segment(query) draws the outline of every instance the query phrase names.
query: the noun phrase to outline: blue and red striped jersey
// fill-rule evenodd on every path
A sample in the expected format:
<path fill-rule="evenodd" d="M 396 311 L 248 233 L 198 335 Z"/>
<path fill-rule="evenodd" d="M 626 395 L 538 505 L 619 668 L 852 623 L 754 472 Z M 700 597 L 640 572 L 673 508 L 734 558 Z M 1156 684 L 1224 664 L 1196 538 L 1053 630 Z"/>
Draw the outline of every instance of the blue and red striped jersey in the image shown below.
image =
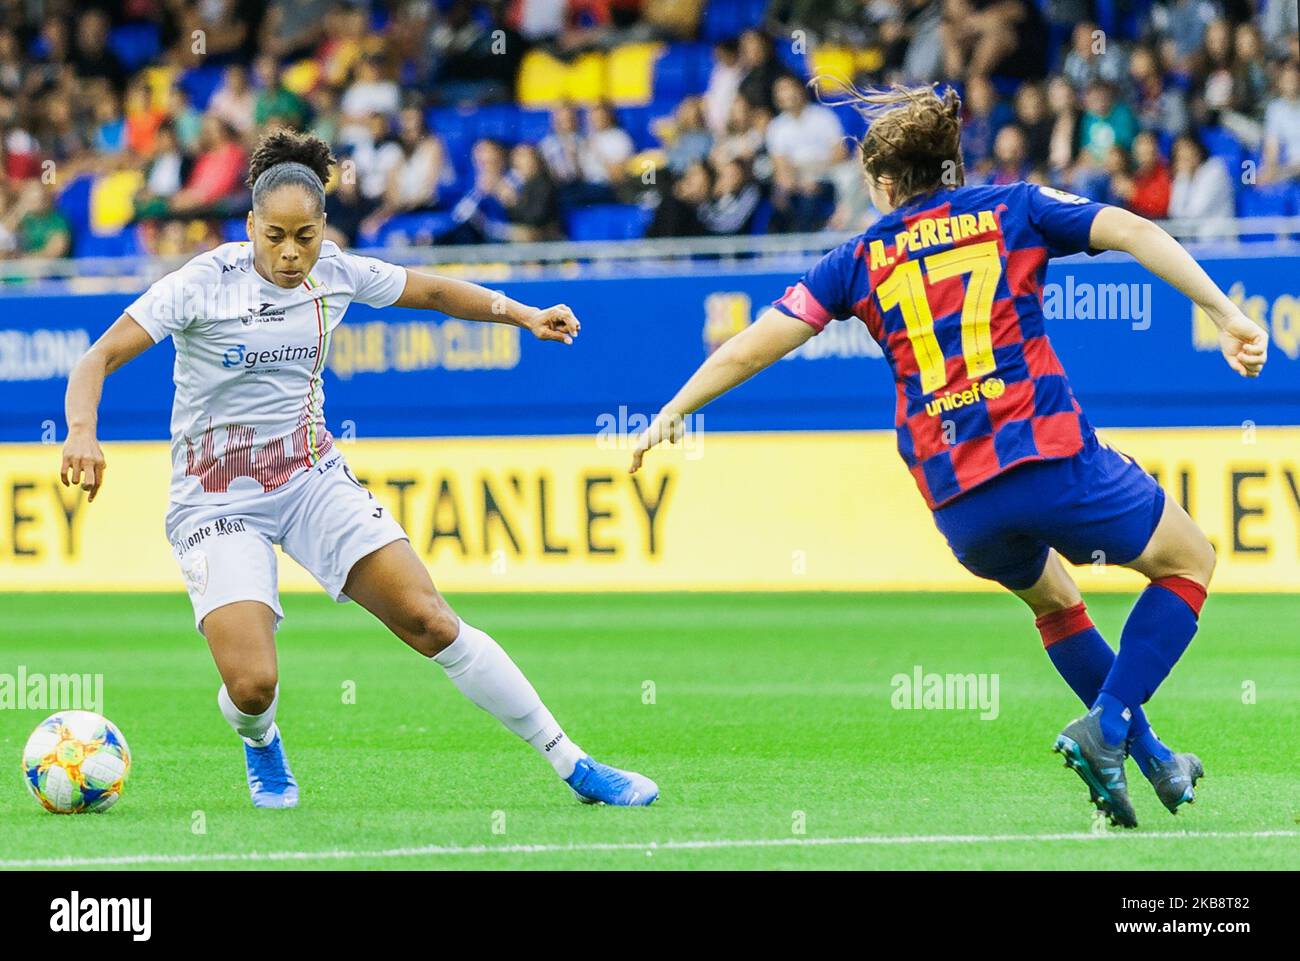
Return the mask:
<path fill-rule="evenodd" d="M 962 187 L 929 193 L 884 216 L 859 235 L 829 252 L 775 303 L 776 308 L 821 330 L 832 320 L 858 317 L 881 347 L 895 379 L 897 447 L 932 510 L 1023 462 L 1072 456 L 1092 433 L 1046 334 L 1042 306 L 1044 276 L 1049 258 L 1088 250 L 1091 225 L 1102 205 L 1047 187 L 1020 182 L 1007 185 Z"/>

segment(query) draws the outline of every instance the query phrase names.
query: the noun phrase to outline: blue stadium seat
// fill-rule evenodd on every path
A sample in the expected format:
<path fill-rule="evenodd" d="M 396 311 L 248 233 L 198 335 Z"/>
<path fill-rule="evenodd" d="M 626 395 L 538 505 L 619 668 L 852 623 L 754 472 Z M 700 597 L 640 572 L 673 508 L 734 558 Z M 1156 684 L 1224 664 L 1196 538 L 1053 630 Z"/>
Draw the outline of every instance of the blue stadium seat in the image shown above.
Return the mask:
<path fill-rule="evenodd" d="M 518 114 L 519 127 L 518 132 L 518 140 L 527 143 L 536 144 L 546 137 L 551 131 L 551 112 L 546 110 L 525 110 L 521 109 Z"/>
<path fill-rule="evenodd" d="M 678 105 L 674 102 L 657 101 L 646 106 L 618 108 L 616 112 L 619 124 L 629 135 L 638 151 L 656 148 L 661 144 L 650 128 L 654 120 L 665 117 L 671 117 Z"/>
<path fill-rule="evenodd" d="M 157 58 L 161 51 L 160 31 L 157 25 L 152 23 L 131 23 L 114 28 L 109 35 L 109 47 L 128 70 L 135 71 Z"/>
<path fill-rule="evenodd" d="M 100 236 L 87 231 L 74 233 L 72 256 L 80 258 L 85 257 L 112 257 L 135 256 L 144 253 L 139 242 L 138 231 L 134 226 L 129 226 L 113 234 Z"/>
<path fill-rule="evenodd" d="M 811 70 L 808 57 L 806 52 L 796 52 L 794 45 L 785 38 L 778 38 L 775 43 L 775 51 L 777 59 L 789 70 L 797 76 L 806 79 L 810 78 Z"/>
<path fill-rule="evenodd" d="M 1199 131 L 1202 141 L 1211 156 L 1221 157 L 1235 185 L 1239 184 L 1242 168 L 1242 161 L 1245 155 L 1245 149 L 1230 132 L 1222 128 L 1212 127 L 1204 127 Z"/>
<path fill-rule="evenodd" d="M 66 219 L 75 239 L 89 233 L 90 221 L 90 197 L 93 184 L 93 175 L 83 174 L 73 179 L 59 195 L 56 201 L 56 209 Z"/>
<path fill-rule="evenodd" d="M 624 240 L 644 237 L 653 215 L 651 211 L 637 205 L 625 204 L 605 204 L 571 210 L 566 215 L 566 226 L 569 237 L 574 240 Z"/>
<path fill-rule="evenodd" d="M 860 140 L 865 135 L 867 124 L 861 112 L 851 105 L 843 104 L 832 108 L 838 116 L 846 134 Z"/>
<path fill-rule="evenodd" d="M 475 134 L 475 139 L 488 138 L 512 145 L 520 140 L 520 109 L 513 103 L 489 104 L 478 107 L 473 113 Z"/>
<path fill-rule="evenodd" d="M 443 212 L 401 214 L 390 219 L 377 232 L 377 246 L 423 245 L 435 243 L 438 239 L 452 230 L 457 225 L 450 213 Z"/>
<path fill-rule="evenodd" d="M 179 85 L 189 98 L 195 109 L 201 111 L 206 110 L 210 99 L 222 83 L 224 68 L 217 66 L 201 66 L 186 71 L 179 79 Z"/>
<path fill-rule="evenodd" d="M 246 218 L 229 218 L 221 222 L 221 237 L 223 243 L 236 242 L 248 241 L 247 224 Z"/>
<path fill-rule="evenodd" d="M 655 64 L 653 86 L 655 100 L 679 100 L 686 96 L 703 93 L 707 88 L 709 76 L 712 68 L 712 49 L 708 44 L 694 43 L 677 43 L 670 46 Z"/>
<path fill-rule="evenodd" d="M 735 38 L 746 29 L 762 25 L 768 0 L 710 0 L 705 11 L 701 28 L 701 38 L 711 43 Z"/>

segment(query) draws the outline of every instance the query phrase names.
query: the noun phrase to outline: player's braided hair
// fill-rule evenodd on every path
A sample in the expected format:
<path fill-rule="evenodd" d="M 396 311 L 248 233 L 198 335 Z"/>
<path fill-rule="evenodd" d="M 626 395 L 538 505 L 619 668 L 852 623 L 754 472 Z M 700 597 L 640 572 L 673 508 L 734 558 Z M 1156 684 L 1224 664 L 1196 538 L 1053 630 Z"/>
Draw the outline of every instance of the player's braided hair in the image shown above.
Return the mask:
<path fill-rule="evenodd" d="M 255 208 L 260 206 L 264 198 L 277 189 L 290 184 L 300 186 L 317 199 L 322 210 L 325 203 L 325 182 L 329 180 L 331 166 L 336 162 L 328 144 L 316 136 L 280 129 L 264 135 L 257 144 L 250 161 L 247 183 L 252 192 L 252 201 Z"/>
<path fill-rule="evenodd" d="M 961 100 L 951 86 L 940 95 L 933 86 L 909 87 L 895 84 L 887 89 L 862 89 L 832 78 L 830 86 L 839 88 L 843 94 L 839 99 L 824 102 L 834 105 L 850 105 L 859 111 L 868 122 L 868 130 L 859 145 L 862 165 L 873 178 L 886 178 L 894 183 L 893 199 L 897 206 L 940 187 L 955 187 L 964 184 L 964 169 L 960 147 Z"/>

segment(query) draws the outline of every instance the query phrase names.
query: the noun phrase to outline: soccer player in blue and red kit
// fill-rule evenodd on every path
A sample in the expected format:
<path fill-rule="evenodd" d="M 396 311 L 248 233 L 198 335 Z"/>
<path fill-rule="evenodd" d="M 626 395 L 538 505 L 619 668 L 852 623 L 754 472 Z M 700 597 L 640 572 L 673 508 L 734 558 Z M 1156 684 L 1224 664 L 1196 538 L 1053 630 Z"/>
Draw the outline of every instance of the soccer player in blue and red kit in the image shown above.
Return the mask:
<path fill-rule="evenodd" d="M 1079 252 L 1122 250 L 1198 304 L 1218 327 L 1224 360 L 1240 376 L 1257 377 L 1266 359 L 1267 333 L 1244 315 L 1163 229 L 1127 211 L 1036 185 L 963 186 L 958 98 L 952 90 L 895 88 L 850 94 L 870 123 L 860 148 L 869 194 L 883 216 L 860 235 L 830 251 L 753 324 L 715 351 L 663 409 L 641 437 L 630 468 L 634 472 L 651 446 L 679 435 L 684 417 L 795 349 L 835 319 L 858 318 L 879 344 L 895 378 L 897 446 L 949 546 L 967 570 L 1007 587 L 1029 605 L 1053 665 L 1089 710 L 1060 733 L 1054 746 L 1088 786 L 1092 800 L 1116 825 L 1137 825 L 1123 772 L 1130 753 L 1171 813 L 1190 800 L 1203 769 L 1196 755 L 1172 752 L 1154 734 L 1142 709 L 1193 639 L 1215 562 L 1212 545 L 1186 512 L 1128 457 L 1097 441 L 1045 332 L 1041 295 L 1048 258 Z M 1127 619 L 1116 654 L 1094 626 L 1061 556 L 1078 565 L 1101 557 L 1151 579 Z"/>

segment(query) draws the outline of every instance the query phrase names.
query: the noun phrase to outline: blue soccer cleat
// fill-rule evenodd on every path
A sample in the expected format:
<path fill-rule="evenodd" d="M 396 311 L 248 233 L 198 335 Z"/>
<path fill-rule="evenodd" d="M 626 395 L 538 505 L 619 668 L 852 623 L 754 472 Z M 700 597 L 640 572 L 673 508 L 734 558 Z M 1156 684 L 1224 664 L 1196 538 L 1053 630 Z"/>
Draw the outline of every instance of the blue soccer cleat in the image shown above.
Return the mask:
<path fill-rule="evenodd" d="M 660 793 L 655 782 L 638 773 L 620 770 L 595 761 L 590 756 L 585 756 L 578 761 L 572 775 L 566 781 L 581 802 L 587 804 L 606 804 L 616 806 L 646 806 L 655 801 Z"/>
<path fill-rule="evenodd" d="M 297 805 L 299 796 L 297 783 L 288 765 L 284 752 L 282 738 L 277 729 L 275 737 L 266 747 L 256 748 L 244 743 L 248 783 L 253 804 L 257 808 L 291 808 Z"/>

